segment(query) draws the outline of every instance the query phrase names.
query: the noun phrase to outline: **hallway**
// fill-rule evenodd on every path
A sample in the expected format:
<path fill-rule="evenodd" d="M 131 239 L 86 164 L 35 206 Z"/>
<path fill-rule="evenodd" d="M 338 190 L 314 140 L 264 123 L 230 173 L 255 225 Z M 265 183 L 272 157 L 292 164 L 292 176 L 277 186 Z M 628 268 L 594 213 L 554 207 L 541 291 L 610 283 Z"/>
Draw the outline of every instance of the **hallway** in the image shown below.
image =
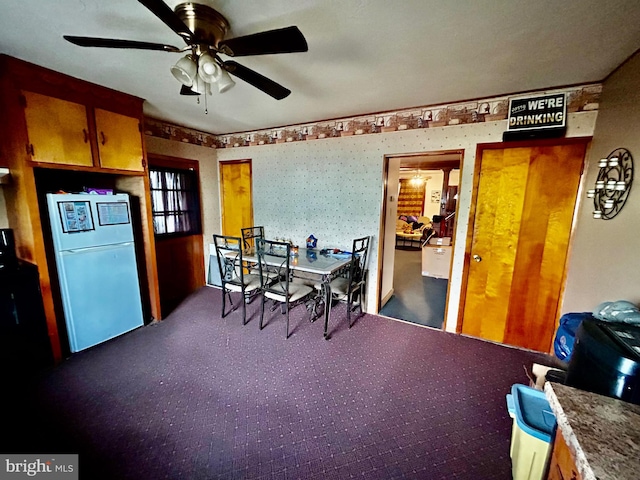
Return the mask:
<path fill-rule="evenodd" d="M 441 329 L 444 321 L 446 297 L 448 284 L 448 280 L 429 277 L 421 275 L 421 250 L 407 250 L 395 249 L 394 278 L 394 294 L 379 313 L 386 316 Z"/>

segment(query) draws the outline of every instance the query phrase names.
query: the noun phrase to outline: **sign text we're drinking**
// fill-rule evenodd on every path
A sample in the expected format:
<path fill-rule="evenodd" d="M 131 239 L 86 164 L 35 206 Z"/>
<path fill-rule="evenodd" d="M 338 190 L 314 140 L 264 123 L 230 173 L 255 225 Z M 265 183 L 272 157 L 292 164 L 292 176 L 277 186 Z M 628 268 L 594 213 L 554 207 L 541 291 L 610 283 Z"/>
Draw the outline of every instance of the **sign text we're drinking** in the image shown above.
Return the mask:
<path fill-rule="evenodd" d="M 564 127 L 566 124 L 566 100 L 565 93 L 554 94 L 535 97 L 511 98 L 509 106 L 508 130 L 513 131 L 539 129 Z"/>

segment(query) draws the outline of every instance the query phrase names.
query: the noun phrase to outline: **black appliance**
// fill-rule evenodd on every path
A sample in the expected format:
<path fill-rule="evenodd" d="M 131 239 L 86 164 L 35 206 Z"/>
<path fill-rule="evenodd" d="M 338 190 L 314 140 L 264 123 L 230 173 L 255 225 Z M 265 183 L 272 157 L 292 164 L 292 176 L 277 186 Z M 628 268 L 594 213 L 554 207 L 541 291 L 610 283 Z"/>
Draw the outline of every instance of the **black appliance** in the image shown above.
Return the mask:
<path fill-rule="evenodd" d="M 36 265 L 17 259 L 12 231 L 8 229 L 0 229 L 0 370 L 6 378 L 20 378 L 26 374 L 30 374 L 49 366 L 53 365 L 53 356 L 49 338 L 39 280 L 39 273 Z"/>
<path fill-rule="evenodd" d="M 583 321 L 578 328 L 572 355 L 567 369 L 566 384 L 570 386 L 640 405 L 640 327 L 621 323 L 610 323 L 595 321 Z"/>

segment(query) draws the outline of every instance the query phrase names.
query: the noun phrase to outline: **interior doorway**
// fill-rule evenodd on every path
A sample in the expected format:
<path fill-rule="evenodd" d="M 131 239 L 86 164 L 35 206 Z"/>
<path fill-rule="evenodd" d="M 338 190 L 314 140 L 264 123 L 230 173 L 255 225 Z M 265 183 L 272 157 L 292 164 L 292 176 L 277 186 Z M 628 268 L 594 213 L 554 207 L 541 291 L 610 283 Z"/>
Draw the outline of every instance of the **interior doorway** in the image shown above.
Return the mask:
<path fill-rule="evenodd" d="M 441 329 L 444 324 L 455 228 L 455 217 L 462 151 L 448 151 L 392 156 L 385 158 L 385 200 L 383 249 L 378 314 L 414 323 Z"/>
<path fill-rule="evenodd" d="M 241 229 L 247 227 L 253 226 L 252 178 L 252 165 L 251 160 L 244 160 L 220 162 L 219 166 L 220 172 L 220 192 L 222 231 L 223 235 L 241 236 Z"/>

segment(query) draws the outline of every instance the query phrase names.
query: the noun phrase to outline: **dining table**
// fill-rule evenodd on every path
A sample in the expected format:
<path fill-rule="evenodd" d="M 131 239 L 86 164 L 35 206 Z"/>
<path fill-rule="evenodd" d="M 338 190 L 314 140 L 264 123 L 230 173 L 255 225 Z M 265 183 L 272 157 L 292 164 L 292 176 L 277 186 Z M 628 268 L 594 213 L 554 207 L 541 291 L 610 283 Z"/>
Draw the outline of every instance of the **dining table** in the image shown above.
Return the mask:
<path fill-rule="evenodd" d="M 329 338 L 328 329 L 332 302 L 331 281 L 338 276 L 344 273 L 351 261 L 351 254 L 343 252 L 335 253 L 330 251 L 302 248 L 298 248 L 296 252 L 293 248 L 290 260 L 290 267 L 294 277 L 302 281 L 313 282 L 321 286 L 321 295 L 324 302 L 324 330 L 323 335 L 325 339 Z M 258 263 L 257 253 L 253 248 L 243 251 L 243 260 L 247 262 Z M 269 261 L 269 255 L 265 255 L 266 264 L 276 266 L 283 262 L 281 257 L 273 257 L 273 261 Z"/>

